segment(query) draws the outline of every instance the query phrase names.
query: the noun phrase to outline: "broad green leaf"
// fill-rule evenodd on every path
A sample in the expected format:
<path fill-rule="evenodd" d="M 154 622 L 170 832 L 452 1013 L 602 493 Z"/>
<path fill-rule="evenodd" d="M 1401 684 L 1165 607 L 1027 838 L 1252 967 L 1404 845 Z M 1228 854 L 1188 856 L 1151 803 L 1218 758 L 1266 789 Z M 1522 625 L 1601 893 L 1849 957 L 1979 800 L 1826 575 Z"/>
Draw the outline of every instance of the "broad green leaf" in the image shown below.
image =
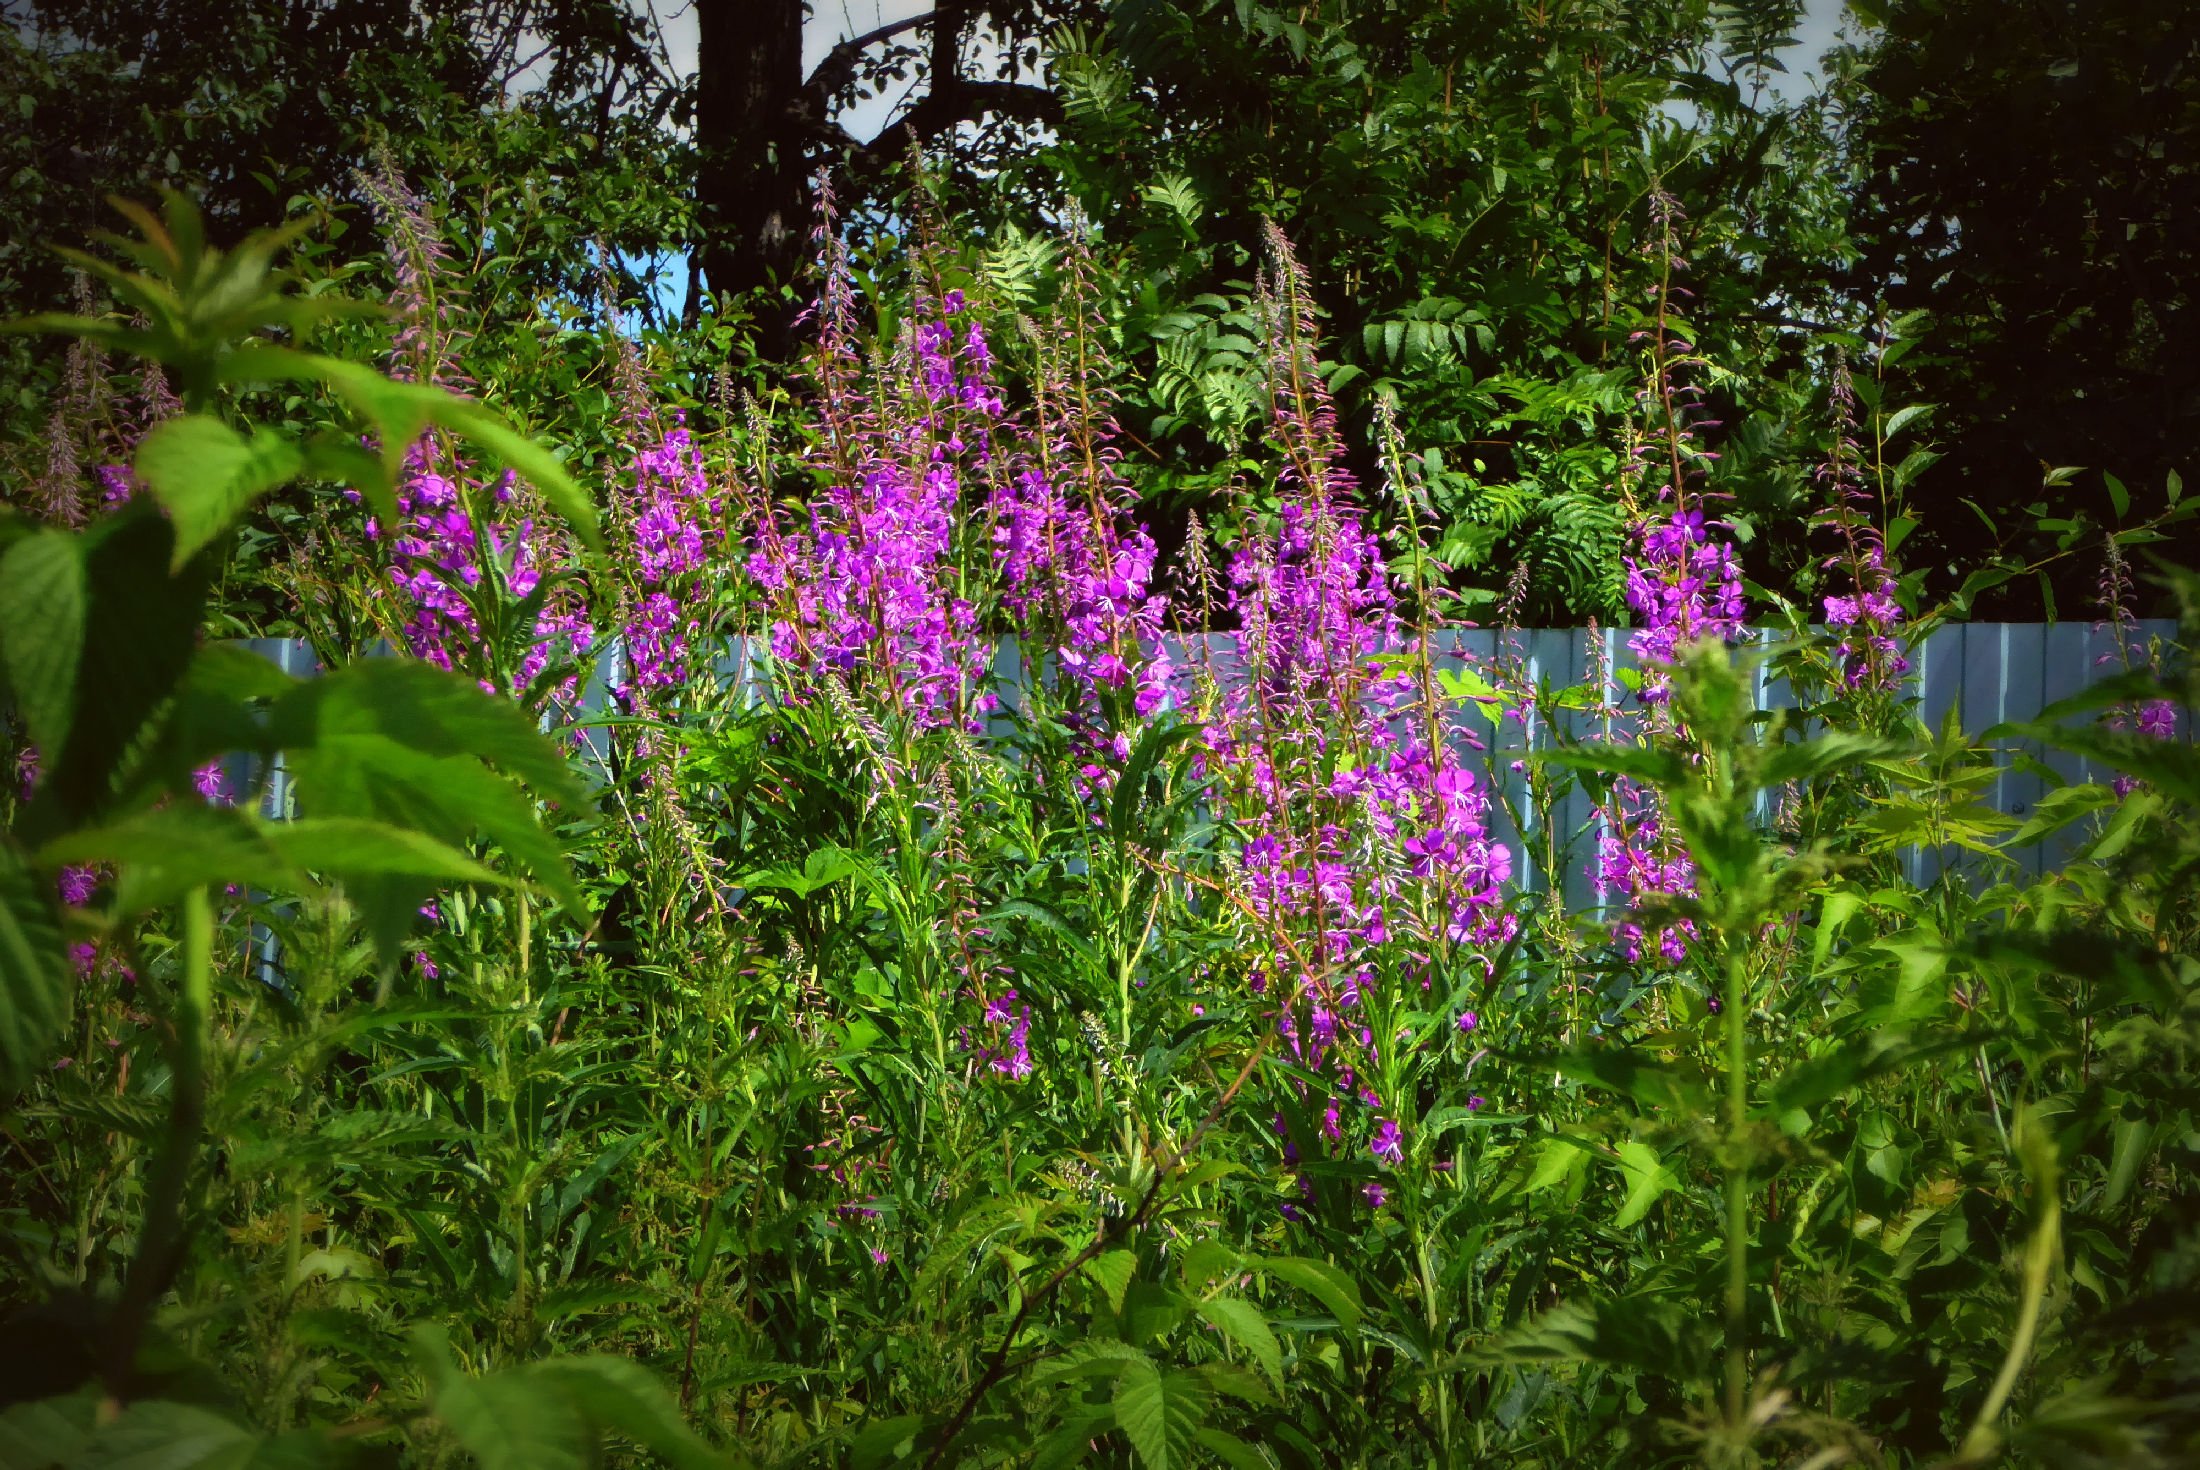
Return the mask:
<path fill-rule="evenodd" d="M 580 1406 L 566 1391 L 565 1386 L 522 1368 L 478 1378 L 452 1373 L 433 1391 L 432 1408 L 460 1446 L 475 1457 L 481 1470 L 585 1470 L 597 1460 L 593 1437 Z"/>
<path fill-rule="evenodd" d="M 24 864 L 12 845 L 0 838 L 0 1098 L 11 1097 L 45 1061 L 61 1038 L 70 1013 L 71 977 L 51 881 Z"/>
<path fill-rule="evenodd" d="M 1275 1463 L 1256 1448 L 1233 1436 L 1211 1427 L 1203 1427 L 1195 1432 L 1194 1439 L 1196 1444 L 1221 1460 L 1233 1470 L 1275 1470 Z"/>
<path fill-rule="evenodd" d="M 1612 1223 L 1615 1228 L 1625 1229 L 1639 1222 L 1660 1196 L 1679 1186 L 1675 1171 L 1661 1159 L 1655 1149 L 1638 1140 L 1625 1140 L 1615 1146 L 1619 1166 L 1628 1186 L 1628 1193 Z"/>
<path fill-rule="evenodd" d="M 1111 1338 L 1092 1337 L 1072 1344 L 1065 1350 L 1037 1364 L 1024 1377 L 1033 1388 L 1043 1388 L 1074 1378 L 1112 1378 L 1132 1362 L 1151 1362 L 1145 1353 L 1127 1343 Z"/>
<path fill-rule="evenodd" d="M 272 838 L 281 824 L 268 823 L 233 808 L 178 803 L 135 813 L 114 822 L 78 830 L 47 844 L 40 856 L 47 863 L 110 863 L 119 866 L 115 904 L 122 915 L 136 914 L 170 904 L 192 890 L 237 883 L 280 892 L 300 892 L 311 885 Z"/>
<path fill-rule="evenodd" d="M 1305 1257 L 1265 1257 L 1253 1263 L 1261 1270 L 1316 1297 L 1348 1331 L 1358 1329 L 1363 1313 L 1358 1287 L 1343 1271 L 1328 1262 Z"/>
<path fill-rule="evenodd" d="M 394 381 L 372 367 L 282 347 L 261 345 L 235 351 L 223 362 L 222 374 L 227 381 L 314 381 L 333 388 L 380 431 L 386 465 L 394 471 L 406 449 L 431 425 L 463 437 L 519 474 L 553 506 L 592 550 L 602 551 L 597 513 L 591 500 L 553 455 L 480 404 L 435 387 Z"/>
<path fill-rule="evenodd" d="M 1281 1348 L 1268 1322 L 1257 1306 L 1240 1295 L 1221 1295 L 1200 1301 L 1197 1305 L 1199 1315 L 1247 1353 L 1266 1375 L 1279 1394 L 1283 1390 Z"/>
<path fill-rule="evenodd" d="M 15 1470 L 65 1470 L 80 1464 L 93 1433 L 98 1393 L 91 1388 L 67 1396 L 19 1402 L 0 1411 L 0 1464 Z"/>
<path fill-rule="evenodd" d="M 1212 1397 L 1204 1384 L 1190 1373 L 1164 1373 L 1148 1359 L 1130 1363 L 1117 1380 L 1112 1400 L 1117 1424 L 1147 1470 L 1172 1470 L 1193 1464 L 1192 1438 L 1202 1422 Z"/>
<path fill-rule="evenodd" d="M 1757 776 L 1761 785 L 1769 788 L 1795 781 L 1807 780 L 1869 761 L 1893 758 L 1906 749 L 1901 743 L 1837 731 L 1813 740 L 1780 746 L 1766 758 Z"/>
<path fill-rule="evenodd" d="M 1085 1273 L 1101 1286 L 1113 1311 L 1119 1314 L 1123 1311 L 1124 1294 L 1136 1270 L 1137 1260 L 1134 1252 L 1118 1249 L 1105 1252 L 1086 1263 L 1084 1269 Z"/>
<path fill-rule="evenodd" d="M 1525 1188 L 1531 1193 L 1564 1184 L 1585 1170 L 1590 1156 L 1590 1144 L 1567 1134 L 1555 1134 L 1545 1138 L 1538 1147 L 1535 1166 Z"/>
<path fill-rule="evenodd" d="M 1102 967 L 1102 961 L 1089 936 L 1081 931 L 1058 911 L 1042 903 L 1026 899 L 1012 899 L 987 912 L 985 918 L 989 925 L 1008 917 L 1023 917 L 1045 928 L 1064 941 L 1091 971 L 1098 972 Z"/>
<path fill-rule="evenodd" d="M 174 694 L 196 650 L 208 577 L 206 558 L 193 559 L 180 575 L 171 576 L 172 527 L 150 504 L 132 507 L 79 535 L 90 597 L 66 743 L 57 751 L 42 751 L 45 766 L 28 834 L 47 835 L 90 818 L 113 799 L 158 714 Z"/>
<path fill-rule="evenodd" d="M 891 1417 L 868 1424 L 854 1436 L 850 1449 L 850 1463 L 858 1470 L 876 1470 L 900 1460 L 910 1452 L 917 1436 L 925 1427 L 925 1416 L 912 1414 Z"/>
<path fill-rule="evenodd" d="M 1857 1028 L 1902 1028 L 1944 1011 L 1948 1003 L 1947 969 L 1950 952 L 1943 937 L 1923 930 L 1910 930 L 1879 941 L 1874 947 L 1892 956 L 1896 962 L 1892 967 L 1881 966 L 1859 987 Z"/>
<path fill-rule="evenodd" d="M 292 863 L 338 881 L 355 909 L 387 973 L 400 959 L 422 902 L 438 889 L 454 883 L 504 884 L 506 880 L 458 850 L 426 834 L 384 822 L 350 817 L 325 817 L 267 824 L 271 843 Z"/>
<path fill-rule="evenodd" d="M 1600 1044 L 1561 1054 L 1548 1060 L 1559 1074 L 1625 1096 L 1647 1108 L 1667 1108 L 1685 1114 L 1703 1106 L 1712 1093 L 1710 1080 L 1700 1064 L 1688 1059 L 1662 1060 L 1652 1053 L 1618 1044 Z"/>
<path fill-rule="evenodd" d="M 575 816 L 587 811 L 587 798 L 564 755 L 517 704 L 493 697 L 462 677 L 415 659 L 362 659 L 318 679 L 301 682 L 274 707 L 272 725 L 276 737 L 293 750 L 309 746 L 325 737 L 380 734 L 431 756 L 476 756 L 509 772 Z"/>
<path fill-rule="evenodd" d="M 1602 744 L 1595 744 L 1534 752 L 1530 758 L 1547 764 L 1592 772 L 1625 776 L 1661 787 L 1677 786 L 1687 781 L 1687 767 L 1678 755 L 1666 750 Z"/>
<path fill-rule="evenodd" d="M 381 734 L 328 734 L 293 758 L 302 808 L 311 814 L 372 818 L 419 833 L 451 848 L 461 847 L 479 831 L 504 849 L 518 865 L 577 916 L 585 918 L 585 902 L 566 864 L 562 847 L 539 823 L 533 804 L 520 788 L 469 756 L 433 757 Z"/>
<path fill-rule="evenodd" d="M 474 883 L 498 887 L 508 881 L 469 856 L 418 831 L 381 822 L 350 818 L 308 818 L 294 821 L 266 823 L 264 828 L 274 849 L 295 865 L 345 879 L 363 876 L 416 878 L 438 883 Z"/>
<path fill-rule="evenodd" d="M 2063 787 L 2050 792 L 2037 801 L 2028 820 L 2006 840 L 2009 847 L 2021 847 L 2037 841 L 2118 800 L 2112 788 L 2098 783 L 2086 782 Z"/>
<path fill-rule="evenodd" d="M 2103 480 L 2109 494 L 2116 518 L 2120 521 L 2128 514 L 2130 506 L 2130 495 L 2128 489 L 2120 479 L 2113 474 L 2104 471 Z"/>
<path fill-rule="evenodd" d="M 303 1432 L 265 1437 L 205 1408 L 162 1400 L 142 1400 L 130 1405 L 114 1422 L 98 1429 L 71 1470 L 323 1470 L 336 1461 L 335 1446 L 321 1433 Z"/>
<path fill-rule="evenodd" d="M 1157 764 L 1172 746 L 1183 742 L 1197 733 L 1197 727 L 1189 723 L 1167 725 L 1156 723 L 1146 729 L 1119 777 L 1110 803 L 1109 828 L 1119 841 L 1129 841 L 1141 803 L 1145 801 L 1148 778 Z"/>
<path fill-rule="evenodd" d="M 1910 425 L 1930 414 L 1936 406 L 1932 404 L 1914 404 L 1903 407 L 1888 417 L 1881 432 L 1883 439 L 1892 439 Z"/>
<path fill-rule="evenodd" d="M 548 1358 L 526 1370 L 532 1378 L 573 1405 L 590 1423 L 630 1441 L 681 1470 L 717 1470 L 724 1462 L 692 1431 L 666 1387 L 644 1367 L 630 1359 L 599 1355 Z"/>
<path fill-rule="evenodd" d="M 1863 906 L 1863 896 L 1852 889 L 1842 888 L 1825 893 L 1813 930 L 1813 973 L 1823 968 L 1835 943 L 1849 921 Z"/>
<path fill-rule="evenodd" d="M 283 434 L 257 429 L 249 439 L 217 418 L 189 413 L 160 423 L 139 444 L 134 469 L 168 510 L 176 532 L 171 568 L 180 569 L 199 549 L 215 539 L 261 496 L 298 476 L 305 462 L 297 445 Z"/>
<path fill-rule="evenodd" d="M 332 434 L 317 436 L 305 446 L 302 474 L 349 485 L 358 491 L 384 526 L 395 526 L 402 515 L 396 497 L 396 479 L 390 467 L 378 456 L 357 444 Z"/>
<path fill-rule="evenodd" d="M 51 762 L 65 747 L 74 715 L 77 682 L 89 611 L 89 586 L 78 537 L 49 529 L 16 540 L 0 558 L 0 657 L 18 709 L 32 740 Z"/>

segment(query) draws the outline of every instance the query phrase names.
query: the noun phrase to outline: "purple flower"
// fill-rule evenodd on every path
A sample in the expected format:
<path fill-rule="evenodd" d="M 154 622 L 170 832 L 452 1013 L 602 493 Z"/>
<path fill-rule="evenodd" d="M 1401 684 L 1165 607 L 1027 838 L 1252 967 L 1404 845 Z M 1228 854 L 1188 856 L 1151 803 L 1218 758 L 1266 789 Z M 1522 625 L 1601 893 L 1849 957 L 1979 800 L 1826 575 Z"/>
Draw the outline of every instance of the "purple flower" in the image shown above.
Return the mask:
<path fill-rule="evenodd" d="M 1377 1158 L 1393 1165 L 1402 1163 L 1402 1136 L 1396 1121 L 1384 1119 L 1378 1123 L 1369 1145 L 1370 1151 Z"/>

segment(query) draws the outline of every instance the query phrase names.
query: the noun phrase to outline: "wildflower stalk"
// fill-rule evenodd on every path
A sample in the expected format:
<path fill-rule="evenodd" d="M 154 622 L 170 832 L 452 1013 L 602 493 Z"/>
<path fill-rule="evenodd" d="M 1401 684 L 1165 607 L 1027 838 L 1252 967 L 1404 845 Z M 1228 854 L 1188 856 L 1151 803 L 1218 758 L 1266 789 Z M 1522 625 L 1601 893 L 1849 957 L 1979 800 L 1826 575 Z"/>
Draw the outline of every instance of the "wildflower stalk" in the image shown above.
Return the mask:
<path fill-rule="evenodd" d="M 1746 1018 L 1748 1013 L 1747 955 L 1742 938 L 1732 929 L 1726 934 L 1725 981 L 1723 1002 L 1727 1073 L 1725 1177 L 1724 1181 L 1727 1272 L 1724 1307 L 1726 1343 L 1724 1368 L 1726 1421 L 1737 1430 L 1743 1422 L 1747 1379 L 1748 1203 L 1747 1113 L 1748 1099 Z"/>
<path fill-rule="evenodd" d="M 176 1275 L 190 1234 L 181 1209 L 204 1121 L 205 1071 L 212 989 L 213 910 L 208 890 L 197 887 L 184 896 L 180 981 L 174 1007 L 170 1051 L 172 1077 L 167 1127 L 147 1180 L 145 1211 L 137 1248 L 115 1310 L 103 1375 L 106 1391 L 101 1417 L 115 1417 L 133 1388 L 138 1352 L 154 1306 Z"/>

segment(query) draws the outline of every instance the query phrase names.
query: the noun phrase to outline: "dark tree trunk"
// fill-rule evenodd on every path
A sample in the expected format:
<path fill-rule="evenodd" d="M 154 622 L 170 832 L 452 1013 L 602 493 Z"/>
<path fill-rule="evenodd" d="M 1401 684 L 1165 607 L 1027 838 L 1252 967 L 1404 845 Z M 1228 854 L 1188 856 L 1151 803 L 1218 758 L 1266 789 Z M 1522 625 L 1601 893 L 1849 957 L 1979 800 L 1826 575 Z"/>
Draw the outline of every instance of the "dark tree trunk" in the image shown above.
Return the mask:
<path fill-rule="evenodd" d="M 861 195 L 907 156 L 911 140 L 927 145 L 953 138 L 957 125 L 995 115 L 1050 122 L 1061 118 L 1060 101 L 1044 87 L 1020 82 L 969 79 L 961 73 L 962 49 L 984 7 L 980 0 L 939 0 L 930 8 L 841 41 L 809 77 L 802 73 L 803 0 L 694 0 L 699 20 L 696 139 L 702 157 L 697 182 L 699 236 L 690 260 L 711 292 L 747 295 L 758 314 L 759 348 L 768 359 L 784 361 L 793 353 L 795 306 L 777 290 L 796 279 L 806 260 L 812 208 L 811 171 L 830 153 Z M 868 145 L 847 136 L 832 120 L 832 105 L 858 76 L 868 50 L 920 29 L 927 32 L 925 93 Z"/>
<path fill-rule="evenodd" d="M 799 267 L 809 223 L 808 154 L 814 126 L 805 116 L 802 53 L 803 0 L 695 0 L 699 23 L 696 131 L 702 158 L 697 191 L 702 236 L 696 251 L 707 286 L 715 292 L 746 293 L 790 281 Z M 792 312 L 764 304 L 763 349 L 778 358 L 788 346 Z"/>

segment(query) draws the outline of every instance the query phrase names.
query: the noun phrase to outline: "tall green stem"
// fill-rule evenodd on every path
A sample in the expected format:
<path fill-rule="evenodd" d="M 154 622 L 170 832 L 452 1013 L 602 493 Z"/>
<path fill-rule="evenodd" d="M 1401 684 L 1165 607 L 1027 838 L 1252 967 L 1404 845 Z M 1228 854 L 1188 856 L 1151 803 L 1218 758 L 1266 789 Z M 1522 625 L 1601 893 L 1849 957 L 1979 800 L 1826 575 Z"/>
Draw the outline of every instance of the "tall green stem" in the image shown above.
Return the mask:
<path fill-rule="evenodd" d="M 167 1128 L 149 1174 L 145 1215 L 137 1248 L 114 1316 L 103 1373 L 110 1406 L 118 1408 L 129 1392 L 139 1348 L 154 1305 L 174 1279 L 187 1238 L 182 1206 L 204 1119 L 205 1065 L 212 990 L 213 912 L 208 891 L 199 888 L 186 895 L 183 905 L 182 965 L 171 1039 L 172 1084 Z"/>
<path fill-rule="evenodd" d="M 1744 1152 L 1747 1109 L 1746 1045 L 1747 961 L 1740 942 L 1731 931 L 1727 936 L 1724 1012 L 1727 1054 L 1727 1148 L 1725 1185 L 1727 1274 L 1725 1302 L 1725 1409 L 1728 1426 L 1739 1427 L 1743 1421 L 1747 1375 L 1748 1197 L 1748 1161 Z"/>

